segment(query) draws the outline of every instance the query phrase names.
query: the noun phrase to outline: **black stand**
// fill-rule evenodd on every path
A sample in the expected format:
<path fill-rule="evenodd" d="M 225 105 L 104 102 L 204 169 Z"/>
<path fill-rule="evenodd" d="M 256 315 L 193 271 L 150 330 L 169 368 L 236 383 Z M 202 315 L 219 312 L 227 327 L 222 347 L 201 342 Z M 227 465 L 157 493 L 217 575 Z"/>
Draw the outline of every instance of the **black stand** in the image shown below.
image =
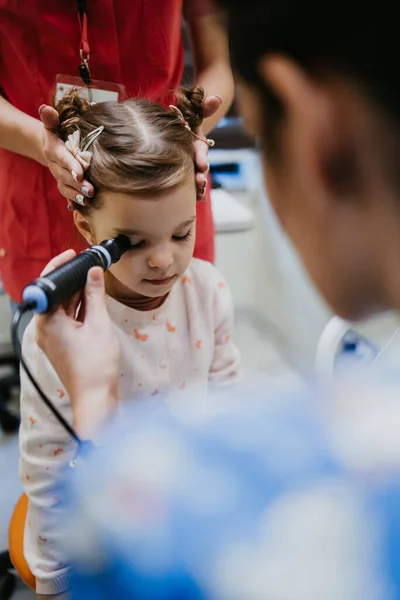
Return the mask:
<path fill-rule="evenodd" d="M 9 411 L 6 405 L 11 400 L 12 388 L 19 385 L 19 364 L 17 359 L 13 356 L 2 356 L 0 359 L 0 366 L 5 365 L 11 367 L 11 373 L 0 378 L 0 428 L 7 434 L 11 434 L 16 433 L 19 427 L 19 419 Z M 13 568 L 8 551 L 0 552 L 0 600 L 10 600 L 15 592 L 17 581 L 16 577 L 12 572 Z"/>
<path fill-rule="evenodd" d="M 15 591 L 17 582 L 16 578 L 12 572 L 13 568 L 8 551 L 0 553 L 0 600 L 10 600 Z"/>
<path fill-rule="evenodd" d="M 0 378 L 0 428 L 7 434 L 16 433 L 19 427 L 20 422 L 17 416 L 16 416 L 9 411 L 6 405 L 11 400 L 12 388 L 19 385 L 19 364 L 17 359 L 13 356 L 4 356 L 0 358 L 0 366 L 6 365 L 11 367 L 11 373 Z"/>

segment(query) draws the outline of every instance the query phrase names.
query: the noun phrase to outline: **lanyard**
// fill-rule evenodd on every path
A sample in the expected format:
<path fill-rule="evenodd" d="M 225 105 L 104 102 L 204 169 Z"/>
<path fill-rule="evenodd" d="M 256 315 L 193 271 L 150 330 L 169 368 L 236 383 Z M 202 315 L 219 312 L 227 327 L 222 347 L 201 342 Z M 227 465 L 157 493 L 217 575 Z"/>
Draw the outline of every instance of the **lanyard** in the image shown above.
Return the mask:
<path fill-rule="evenodd" d="M 91 76 L 89 67 L 90 47 L 88 37 L 88 22 L 86 10 L 86 4 L 85 0 L 77 0 L 78 10 L 78 17 L 81 34 L 80 53 L 81 63 L 79 67 L 79 73 L 83 82 L 88 87 L 91 83 Z"/>

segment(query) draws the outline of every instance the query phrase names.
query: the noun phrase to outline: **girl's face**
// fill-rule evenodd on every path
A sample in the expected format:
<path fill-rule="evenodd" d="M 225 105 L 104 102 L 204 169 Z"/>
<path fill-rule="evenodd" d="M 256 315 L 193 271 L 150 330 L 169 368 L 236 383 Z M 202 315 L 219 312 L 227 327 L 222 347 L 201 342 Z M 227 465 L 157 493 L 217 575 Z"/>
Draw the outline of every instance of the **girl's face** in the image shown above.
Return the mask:
<path fill-rule="evenodd" d="M 76 225 L 89 242 L 97 243 L 120 234 L 126 235 L 131 241 L 132 249 L 127 251 L 118 262 L 108 270 L 106 280 L 107 291 L 110 295 L 123 299 L 131 299 L 137 297 L 160 297 L 168 293 L 179 278 L 186 270 L 193 256 L 196 224 L 196 194 L 194 178 L 191 177 L 181 185 L 154 198 L 112 193 L 105 194 L 101 208 L 93 210 L 88 220 L 92 235 L 84 231 L 84 218 L 76 210 Z"/>

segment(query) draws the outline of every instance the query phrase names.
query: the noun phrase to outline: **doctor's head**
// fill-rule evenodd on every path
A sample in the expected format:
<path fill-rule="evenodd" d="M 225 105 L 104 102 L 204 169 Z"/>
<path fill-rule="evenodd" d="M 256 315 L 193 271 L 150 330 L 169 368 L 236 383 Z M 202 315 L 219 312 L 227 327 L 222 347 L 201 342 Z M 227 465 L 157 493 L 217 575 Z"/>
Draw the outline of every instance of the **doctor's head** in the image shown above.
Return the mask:
<path fill-rule="evenodd" d="M 397 274 L 400 256 L 400 79 L 399 71 L 400 48 L 395 5 L 387 0 L 377 4 L 358 0 L 337 0 L 330 2 L 311 0 L 222 0 L 227 12 L 232 61 L 238 77 L 241 109 L 248 127 L 259 137 L 262 145 L 263 165 L 269 196 L 280 221 L 297 249 L 314 282 L 334 310 L 343 317 L 353 319 L 380 309 L 400 307 L 400 278 Z"/>

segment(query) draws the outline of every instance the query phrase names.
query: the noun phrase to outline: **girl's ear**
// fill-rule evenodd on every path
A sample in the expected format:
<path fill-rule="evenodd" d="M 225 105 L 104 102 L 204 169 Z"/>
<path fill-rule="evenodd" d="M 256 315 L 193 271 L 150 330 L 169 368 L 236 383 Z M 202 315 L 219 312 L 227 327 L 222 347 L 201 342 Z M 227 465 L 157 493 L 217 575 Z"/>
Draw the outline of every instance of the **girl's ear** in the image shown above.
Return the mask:
<path fill-rule="evenodd" d="M 78 209 L 73 212 L 74 218 L 74 222 L 76 227 L 81 235 L 82 235 L 89 245 L 92 245 L 94 242 L 94 235 L 92 231 L 89 223 L 86 218 Z"/>

